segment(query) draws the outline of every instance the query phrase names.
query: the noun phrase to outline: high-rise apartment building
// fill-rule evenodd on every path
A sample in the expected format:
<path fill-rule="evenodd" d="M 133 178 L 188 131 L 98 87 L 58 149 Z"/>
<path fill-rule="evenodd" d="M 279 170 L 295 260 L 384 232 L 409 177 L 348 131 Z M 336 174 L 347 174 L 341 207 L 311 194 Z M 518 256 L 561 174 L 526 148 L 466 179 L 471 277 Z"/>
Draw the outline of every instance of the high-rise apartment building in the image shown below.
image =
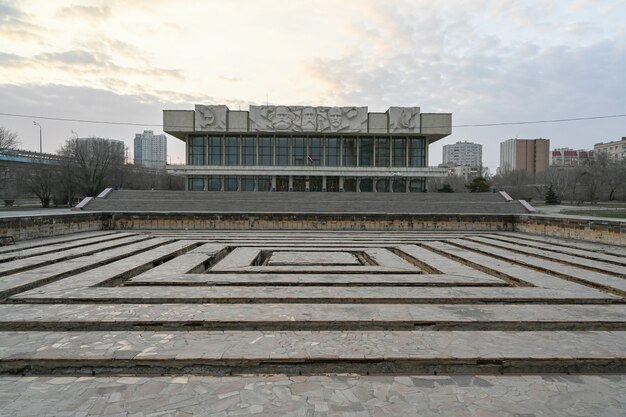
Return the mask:
<path fill-rule="evenodd" d="M 584 165 L 588 162 L 590 157 L 593 152 L 585 150 L 574 150 L 570 148 L 560 148 L 552 150 L 551 155 L 551 165 L 555 166 L 572 167 Z"/>
<path fill-rule="evenodd" d="M 621 160 L 626 159 L 626 137 L 622 137 L 620 141 L 614 141 L 606 143 L 598 143 L 594 145 L 594 154 L 607 153 L 611 159 L 616 160 Z"/>
<path fill-rule="evenodd" d="M 458 143 L 443 146 L 443 164 L 453 164 L 459 166 L 463 166 L 478 167 L 482 166 L 482 145 L 469 142 L 456 142 Z"/>
<path fill-rule="evenodd" d="M 544 171 L 549 167 L 550 155 L 549 146 L 550 142 L 549 139 L 540 139 L 510 139 L 500 143 L 500 163 L 499 172 L 503 174 L 514 171 L 525 171 L 530 174 L 536 174 Z"/>
<path fill-rule="evenodd" d="M 167 140 L 165 134 L 155 135 L 153 131 L 149 130 L 145 130 L 142 134 L 136 134 L 134 141 L 134 164 L 148 168 L 159 169 L 165 169 L 167 158 Z"/>

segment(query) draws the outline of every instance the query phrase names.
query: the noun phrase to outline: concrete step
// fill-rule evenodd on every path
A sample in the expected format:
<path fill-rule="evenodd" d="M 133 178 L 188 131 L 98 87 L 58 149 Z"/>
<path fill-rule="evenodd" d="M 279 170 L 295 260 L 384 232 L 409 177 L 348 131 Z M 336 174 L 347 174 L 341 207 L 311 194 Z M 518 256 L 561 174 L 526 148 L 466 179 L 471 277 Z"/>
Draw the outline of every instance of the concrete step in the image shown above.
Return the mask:
<path fill-rule="evenodd" d="M 538 332 L 472 331 L 318 331 L 261 332 L 257 331 L 153 332 L 78 332 L 0 332 L 3 348 L 0 352 L 0 373 L 25 374 L 153 374 L 174 373 L 197 374 L 316 374 L 335 373 L 384 374 L 421 374 L 472 373 L 478 374 L 531 373 L 626 373 L 626 355 L 623 347 L 626 333 L 619 331 L 572 332 L 566 331 Z"/>

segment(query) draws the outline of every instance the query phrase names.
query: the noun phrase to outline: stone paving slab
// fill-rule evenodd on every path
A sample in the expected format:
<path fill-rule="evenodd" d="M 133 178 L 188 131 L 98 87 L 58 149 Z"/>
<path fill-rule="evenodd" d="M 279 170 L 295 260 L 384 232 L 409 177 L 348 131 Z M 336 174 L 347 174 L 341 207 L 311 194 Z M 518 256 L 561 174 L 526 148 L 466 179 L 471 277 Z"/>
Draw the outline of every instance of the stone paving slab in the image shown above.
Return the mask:
<path fill-rule="evenodd" d="M 272 254 L 268 261 L 269 266 L 310 265 L 323 265 L 327 264 L 334 265 L 362 265 L 354 254 L 348 252 L 334 251 L 277 251 Z"/>
<path fill-rule="evenodd" d="M 498 232 L 496 236 L 505 236 L 514 237 L 530 241 L 531 242 L 543 242 L 560 247 L 573 248 L 600 253 L 604 253 L 620 257 L 623 257 L 625 250 L 623 246 L 612 245 L 608 242 L 600 243 L 595 243 L 577 240 L 575 239 L 557 238 L 537 235 L 524 233 Z"/>
<path fill-rule="evenodd" d="M 422 246 L 435 251 L 477 269 L 490 272 L 519 285 L 530 285 L 544 288 L 570 290 L 582 290 L 587 287 L 579 283 L 568 281 L 543 272 L 533 270 L 508 260 L 504 260 L 493 257 L 486 253 L 478 253 L 467 248 L 456 246 L 446 242 L 433 241 L 422 243 Z M 495 248 L 491 248 L 495 253 Z M 474 248 L 476 244 L 471 247 Z"/>
<path fill-rule="evenodd" d="M 45 238 L 23 241 L 19 241 L 12 245 L 0 247 L 0 254 L 4 254 L 17 251 L 27 250 L 39 247 L 44 247 L 61 243 L 79 241 L 83 239 L 88 239 L 94 237 L 112 235 L 120 232 L 114 231 L 102 231 L 100 232 L 85 232 L 75 233 L 58 237 Z"/>
<path fill-rule="evenodd" d="M 273 304 L 269 305 L 249 304 L 148 304 L 106 305 L 64 304 L 44 305 L 40 304 L 10 305 L 0 305 L 0 330 L 140 330 L 147 327 L 155 330 L 158 326 L 181 330 L 193 328 L 200 329 L 242 330 L 333 329 L 351 330 L 366 329 L 410 329 L 423 328 L 433 330 L 550 330 L 567 329 L 626 330 L 626 305 L 532 305 L 440 304 L 422 305 L 390 304 L 332 304 L 320 309 L 318 304 Z"/>
<path fill-rule="evenodd" d="M 389 287 L 379 286 L 374 291 L 371 287 L 275 286 L 260 287 L 254 286 L 214 286 L 190 287 L 186 286 L 150 287 L 129 286 L 125 287 L 80 287 L 82 288 L 53 291 L 43 287 L 9 297 L 8 302 L 37 303 L 222 303 L 236 304 L 249 303 L 316 303 L 320 304 L 331 303 L 403 303 L 408 304 L 419 303 L 448 303 L 453 304 L 473 302 L 478 303 L 546 303 L 569 304 L 580 303 L 584 304 L 625 303 L 624 298 L 588 288 L 578 291 L 572 291 L 527 287 L 516 288 L 466 287 Z"/>
<path fill-rule="evenodd" d="M 547 251 L 561 253 L 578 256 L 588 259 L 593 259 L 601 261 L 613 263 L 619 265 L 626 266 L 626 248 L 622 248 L 624 253 L 620 256 L 589 250 L 580 249 L 563 246 L 558 245 L 554 243 L 544 243 L 536 241 L 530 241 L 519 237 L 515 238 L 509 236 L 505 236 L 497 234 L 487 236 L 487 238 L 493 241 L 497 241 L 508 242 L 520 245 L 547 250 Z"/>
<path fill-rule="evenodd" d="M 83 246 L 76 248 L 58 251 L 51 253 L 0 263 L 0 276 L 22 271 L 36 267 L 61 261 L 80 257 L 98 253 L 105 250 L 149 239 L 149 237 L 141 235 L 132 235 L 109 242 L 105 242 Z"/>
<path fill-rule="evenodd" d="M 25 291 L 36 286 L 45 285 L 56 280 L 69 276 L 74 281 L 64 280 L 60 285 L 62 289 L 69 283 L 75 281 L 79 274 L 84 273 L 89 276 L 93 276 L 103 270 L 113 271 L 119 274 L 123 272 L 105 264 L 113 263 L 118 260 L 155 247 L 160 246 L 169 241 L 164 238 L 152 238 L 103 252 L 47 265 L 39 268 L 0 277 L 0 299 L 21 291 Z M 95 271 L 85 273 L 90 270 Z"/>
<path fill-rule="evenodd" d="M 193 416 L 263 416 L 322 417 L 343 416 L 404 417 L 441 416 L 470 417 L 537 417 L 541 416 L 578 417 L 582 416 L 619 417 L 626 415 L 626 377 L 622 375 L 541 375 L 507 376 L 475 375 L 438 376 L 427 375 L 387 376 L 270 376 L 216 377 L 180 375 L 163 377 L 10 377 L 0 377 L 0 417 L 83 416 L 176 417 Z"/>
<path fill-rule="evenodd" d="M 548 260 L 558 259 L 558 262 L 565 263 L 582 268 L 595 270 L 598 272 L 606 273 L 607 272 L 622 278 L 626 278 L 626 267 L 612 263 L 590 259 L 589 258 L 560 252 L 553 252 L 545 248 L 535 248 L 510 242 L 496 241 L 488 238 L 476 237 L 462 239 L 467 241 L 477 242 L 496 247 L 500 249 L 506 249 L 517 253 L 521 253 L 542 258 Z M 620 260 L 626 265 L 626 257 Z"/>
<path fill-rule="evenodd" d="M 498 278 L 486 274 L 478 273 L 470 275 L 452 274 L 373 274 L 369 273 L 359 274 L 327 274 L 317 273 L 297 274 L 271 273 L 239 274 L 216 273 L 206 274 L 179 274 L 153 273 L 158 267 L 132 278 L 124 283 L 125 286 L 134 285 L 248 285 L 260 286 L 293 285 L 306 286 L 310 285 L 333 286 L 349 286 L 353 285 L 374 286 L 502 286 L 508 286 L 509 284 Z"/>
<path fill-rule="evenodd" d="M 134 233 L 130 233 L 120 232 L 121 233 L 110 234 L 77 240 L 69 241 L 64 241 L 56 244 L 52 243 L 48 245 L 14 251 L 0 254 L 0 263 L 7 262 L 16 259 L 20 259 L 38 255 L 48 254 L 63 250 L 87 246 L 95 243 L 110 242 L 114 243 L 117 240 L 126 237 L 135 235 Z"/>
<path fill-rule="evenodd" d="M 564 331 L 539 332 L 491 331 L 318 331 L 261 332 L 257 331 L 149 332 L 33 332 L 0 332 L 0 373 L 60 372 L 67 371 L 74 373 L 109 372 L 186 372 L 189 368 L 205 374 L 227 373 L 240 374 L 247 370 L 253 373 L 301 373 L 311 374 L 365 372 L 381 374 L 403 372 L 473 373 L 565 372 L 569 369 L 581 372 L 626 373 L 626 331 L 600 331 L 586 332 Z"/>
<path fill-rule="evenodd" d="M 610 290 L 621 295 L 626 296 L 626 279 L 605 273 L 602 273 L 536 257 L 534 256 L 515 253 L 509 250 L 458 239 L 450 239 L 451 243 L 493 256 L 497 256 L 506 260 L 510 260 L 522 265 L 531 267 L 552 273 L 565 277 L 569 280 L 590 284 L 594 286 Z"/>

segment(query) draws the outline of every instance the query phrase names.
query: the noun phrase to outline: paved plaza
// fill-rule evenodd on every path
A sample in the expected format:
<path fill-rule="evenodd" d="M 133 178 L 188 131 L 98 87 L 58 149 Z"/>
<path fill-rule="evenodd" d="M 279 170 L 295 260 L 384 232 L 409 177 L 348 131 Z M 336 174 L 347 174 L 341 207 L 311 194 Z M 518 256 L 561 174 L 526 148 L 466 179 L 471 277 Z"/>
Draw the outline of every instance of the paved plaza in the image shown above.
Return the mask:
<path fill-rule="evenodd" d="M 190 415 L 398 416 L 402 415 L 521 416 L 622 416 L 626 414 L 626 260 L 624 247 L 511 232 L 239 231 L 95 231 L 29 241 L 0 249 L 0 416 L 105 415 L 109 416 Z"/>

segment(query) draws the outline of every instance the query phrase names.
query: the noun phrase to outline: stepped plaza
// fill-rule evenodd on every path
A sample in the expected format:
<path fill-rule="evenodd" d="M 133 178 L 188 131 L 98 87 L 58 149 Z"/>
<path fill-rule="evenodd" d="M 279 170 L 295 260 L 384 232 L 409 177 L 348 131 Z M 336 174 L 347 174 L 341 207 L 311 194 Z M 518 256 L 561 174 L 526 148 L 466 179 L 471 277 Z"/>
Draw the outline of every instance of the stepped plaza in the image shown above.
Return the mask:
<path fill-rule="evenodd" d="M 0 235 L 13 237 L 17 243 L 0 247 L 0 415 L 79 415 L 132 416 L 169 415 L 409 416 L 413 415 L 498 416 L 622 416 L 626 411 L 626 263 L 623 221 L 538 215 L 528 203 L 512 200 L 504 193 L 452 195 L 423 193 L 244 193 L 117 191 L 108 189 L 96 198 L 84 201 L 78 210 L 46 215 L 0 216 Z"/>

